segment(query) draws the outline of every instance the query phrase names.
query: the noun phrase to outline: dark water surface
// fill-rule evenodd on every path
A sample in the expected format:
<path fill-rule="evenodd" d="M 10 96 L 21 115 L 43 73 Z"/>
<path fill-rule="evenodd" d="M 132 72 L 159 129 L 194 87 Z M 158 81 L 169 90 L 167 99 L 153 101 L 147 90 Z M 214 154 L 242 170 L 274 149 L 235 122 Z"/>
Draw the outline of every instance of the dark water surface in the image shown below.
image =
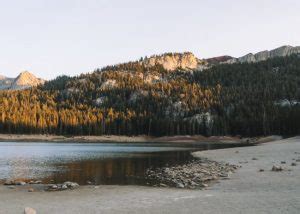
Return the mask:
<path fill-rule="evenodd" d="M 41 180 L 48 184 L 52 179 L 56 183 L 61 183 L 67 181 L 71 181 L 76 182 L 82 185 L 90 181 L 96 184 L 119 184 L 123 185 L 132 184 L 144 184 L 147 182 L 144 177 L 145 171 L 150 167 L 157 167 L 182 163 L 192 159 L 191 151 L 213 149 L 232 147 L 237 145 L 223 144 L 202 144 L 197 146 L 188 144 L 147 143 L 101 143 L 97 144 L 79 143 L 37 143 L 25 142 L 27 143 L 2 142 L 0 145 L 0 182 L 7 180 Z"/>

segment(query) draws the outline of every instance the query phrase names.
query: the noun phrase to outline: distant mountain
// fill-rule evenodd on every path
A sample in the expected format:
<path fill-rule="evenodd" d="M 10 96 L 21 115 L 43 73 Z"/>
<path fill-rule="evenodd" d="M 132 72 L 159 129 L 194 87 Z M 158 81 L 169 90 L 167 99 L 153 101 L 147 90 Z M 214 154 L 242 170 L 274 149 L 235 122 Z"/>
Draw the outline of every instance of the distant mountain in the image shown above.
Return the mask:
<path fill-rule="evenodd" d="M 13 78 L 9 78 L 2 75 L 0 75 L 0 90 L 2 90 L 9 89 L 9 88 L 11 85 L 14 79 Z"/>
<path fill-rule="evenodd" d="M 28 88 L 42 84 L 44 84 L 45 80 L 38 78 L 34 75 L 27 71 L 23 71 L 25 72 L 21 72 L 16 78 L 10 78 L 0 75 L 0 90 L 20 90 Z"/>
<path fill-rule="evenodd" d="M 250 53 L 244 56 L 237 58 L 233 58 L 228 60 L 222 63 L 230 63 L 228 64 L 237 63 L 253 63 L 263 61 L 272 58 L 278 57 L 282 57 L 289 56 L 293 54 L 300 54 L 300 46 L 292 47 L 294 46 L 281 46 L 281 47 L 274 49 L 270 51 L 267 50 L 256 53 L 257 54 Z"/>

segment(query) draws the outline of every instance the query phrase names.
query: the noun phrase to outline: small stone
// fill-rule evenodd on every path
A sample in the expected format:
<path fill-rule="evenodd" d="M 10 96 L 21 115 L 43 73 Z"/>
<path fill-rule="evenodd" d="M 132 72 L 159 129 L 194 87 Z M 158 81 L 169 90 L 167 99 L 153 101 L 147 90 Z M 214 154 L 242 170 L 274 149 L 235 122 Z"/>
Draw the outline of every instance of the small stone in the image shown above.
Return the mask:
<path fill-rule="evenodd" d="M 14 182 L 9 180 L 5 181 L 4 185 L 14 185 Z"/>
<path fill-rule="evenodd" d="M 262 169 L 259 169 L 259 172 L 264 172 L 266 170 Z"/>
<path fill-rule="evenodd" d="M 210 180 L 217 180 L 219 178 L 216 176 L 212 176 L 212 179 Z"/>
<path fill-rule="evenodd" d="M 191 183 L 191 186 L 197 186 L 199 185 L 195 182 L 193 181 L 189 182 Z"/>
<path fill-rule="evenodd" d="M 64 184 L 61 186 L 62 191 L 63 190 L 69 189 L 68 188 L 68 186 Z"/>
<path fill-rule="evenodd" d="M 286 164 L 286 161 L 281 161 L 281 164 Z"/>
<path fill-rule="evenodd" d="M 235 153 L 239 153 L 239 151 L 235 151 Z"/>
<path fill-rule="evenodd" d="M 90 181 L 85 182 L 88 184 L 86 185 L 90 185 L 94 184 Z"/>
<path fill-rule="evenodd" d="M 28 183 L 31 184 L 41 184 L 43 182 L 39 180 L 33 181 L 35 180 L 32 180 Z"/>
<path fill-rule="evenodd" d="M 275 166 L 272 167 L 272 171 L 282 171 L 284 169 L 280 166 L 273 165 Z"/>
<path fill-rule="evenodd" d="M 30 207 L 26 207 L 24 210 L 24 214 L 36 214 L 37 213 L 36 210 Z"/>
<path fill-rule="evenodd" d="M 33 192 L 36 191 L 32 188 L 29 188 L 28 191 L 29 192 Z"/>
<path fill-rule="evenodd" d="M 292 163 L 291 166 L 297 166 L 297 164 L 296 163 Z"/>
<path fill-rule="evenodd" d="M 49 188 L 51 190 L 57 190 L 58 188 L 58 186 L 54 184 L 52 185 L 50 185 Z"/>
<path fill-rule="evenodd" d="M 26 185 L 26 182 L 22 181 L 15 181 L 15 185 L 23 185 L 21 186 Z"/>
<path fill-rule="evenodd" d="M 63 185 L 65 185 L 69 188 L 75 188 L 79 186 L 79 184 L 74 182 L 66 181 L 68 182 L 64 182 Z"/>
<path fill-rule="evenodd" d="M 204 187 L 208 187 L 208 184 L 203 183 L 201 186 Z"/>
<path fill-rule="evenodd" d="M 238 163 L 243 164 L 245 164 L 249 162 L 247 161 L 241 161 Z"/>
<path fill-rule="evenodd" d="M 8 186 L 9 189 L 15 189 L 15 186 Z"/>
<path fill-rule="evenodd" d="M 296 162 L 300 162 L 300 159 L 296 159 Z"/>
<path fill-rule="evenodd" d="M 180 183 L 177 183 L 176 186 L 178 188 L 184 188 L 185 187 L 184 184 Z"/>
<path fill-rule="evenodd" d="M 162 187 L 168 187 L 168 185 L 162 183 L 161 182 L 159 186 Z"/>
<path fill-rule="evenodd" d="M 252 160 L 259 160 L 257 158 L 253 157 Z"/>
<path fill-rule="evenodd" d="M 195 186 L 188 186 L 189 189 L 195 189 L 197 187 Z"/>
<path fill-rule="evenodd" d="M 222 173 L 218 175 L 223 178 L 229 177 L 228 176 L 228 174 Z"/>

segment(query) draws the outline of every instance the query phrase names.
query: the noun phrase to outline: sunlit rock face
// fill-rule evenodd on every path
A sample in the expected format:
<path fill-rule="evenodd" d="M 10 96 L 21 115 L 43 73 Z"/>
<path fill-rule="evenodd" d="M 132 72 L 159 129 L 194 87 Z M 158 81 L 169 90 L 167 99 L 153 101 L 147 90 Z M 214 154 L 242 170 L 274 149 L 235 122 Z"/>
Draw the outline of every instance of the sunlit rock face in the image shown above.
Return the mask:
<path fill-rule="evenodd" d="M 34 75 L 27 71 L 23 72 L 21 72 L 16 79 L 15 79 L 10 88 L 11 89 L 17 90 L 22 89 L 28 88 L 42 84 L 44 84 L 45 81 L 39 78 L 38 78 Z"/>
<path fill-rule="evenodd" d="M 29 72 L 27 71 L 23 72 L 22 72 L 15 78 L 8 78 L 4 76 L 1 75 L 0 78 L 0 90 L 19 90 L 28 88 L 42 84 L 46 83 L 44 82 L 46 81 L 39 78 L 38 78 Z"/>
<path fill-rule="evenodd" d="M 194 54 L 189 52 L 185 52 L 187 53 L 169 53 L 157 56 L 153 56 L 149 58 L 144 59 L 142 63 L 147 67 L 149 67 L 154 66 L 158 64 L 163 66 L 164 69 L 173 71 L 178 69 L 191 70 L 197 69 L 199 66 L 205 64 L 206 62 L 197 58 L 196 58 Z"/>
<path fill-rule="evenodd" d="M 117 85 L 116 80 L 110 79 L 107 80 L 103 83 L 102 84 L 100 88 L 102 89 L 102 90 L 115 88 Z"/>

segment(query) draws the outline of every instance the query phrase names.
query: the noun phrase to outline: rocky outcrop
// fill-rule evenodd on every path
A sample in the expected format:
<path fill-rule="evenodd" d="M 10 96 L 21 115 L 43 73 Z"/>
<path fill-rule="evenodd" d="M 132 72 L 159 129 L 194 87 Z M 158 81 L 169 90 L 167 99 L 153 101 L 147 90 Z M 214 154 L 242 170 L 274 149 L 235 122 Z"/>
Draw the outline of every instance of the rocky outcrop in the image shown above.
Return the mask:
<path fill-rule="evenodd" d="M 109 79 L 104 82 L 102 84 L 100 88 L 102 90 L 115 88 L 117 85 L 117 84 L 116 80 L 112 79 Z"/>
<path fill-rule="evenodd" d="M 133 92 L 130 96 L 129 101 L 134 103 L 143 98 L 148 96 L 149 94 L 149 92 L 145 90 L 139 90 L 135 92 Z"/>
<path fill-rule="evenodd" d="M 94 100 L 94 102 L 96 106 L 100 106 L 103 105 L 108 98 L 105 96 L 101 96 L 103 97 L 100 97 Z"/>
<path fill-rule="evenodd" d="M 157 56 L 153 56 L 149 58 L 145 58 L 142 62 L 146 67 L 151 67 L 156 65 L 157 64 L 161 65 L 165 68 L 164 69 L 173 71 L 178 69 L 191 70 L 197 69 L 199 66 L 205 64 L 206 62 L 195 57 L 195 55 L 189 52 L 185 52 L 187 53 L 169 53 Z"/>
<path fill-rule="evenodd" d="M 79 187 L 79 184 L 75 182 L 65 181 L 67 182 L 65 182 L 62 184 L 51 184 L 44 190 L 49 191 L 59 191 L 71 189 L 71 190 Z"/>
<path fill-rule="evenodd" d="M 0 76 L 0 90 L 19 90 L 28 88 L 42 84 L 44 84 L 45 81 L 39 78 L 38 78 L 29 72 L 27 71 L 23 72 L 22 72 L 15 78 L 8 78 L 4 76 Z"/>

